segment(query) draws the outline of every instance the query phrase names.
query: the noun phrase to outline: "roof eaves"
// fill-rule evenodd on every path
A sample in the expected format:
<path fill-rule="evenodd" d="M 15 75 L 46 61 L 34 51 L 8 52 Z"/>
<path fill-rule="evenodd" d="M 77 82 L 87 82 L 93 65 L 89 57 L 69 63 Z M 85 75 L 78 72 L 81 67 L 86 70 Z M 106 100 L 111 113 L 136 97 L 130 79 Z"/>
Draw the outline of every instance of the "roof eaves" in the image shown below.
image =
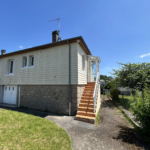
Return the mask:
<path fill-rule="evenodd" d="M 61 45 L 62 43 L 62 45 L 66 43 L 67 45 L 67 41 L 72 41 L 77 39 L 81 39 L 84 45 L 88 51 L 91 56 L 91 53 L 84 40 L 82 37 L 83 36 L 79 36 L 77 37 L 71 38 L 59 41 L 54 43 L 50 43 L 46 44 L 33 47 L 21 50 L 16 51 L 9 53 L 8 53 L 4 55 L 0 55 L 0 58 L 9 56 L 10 55 L 14 55 L 18 53 L 23 53 L 34 50 L 37 50 L 41 48 L 44 49 L 42 48 L 47 48 L 51 46 L 59 45 L 60 44 Z"/>

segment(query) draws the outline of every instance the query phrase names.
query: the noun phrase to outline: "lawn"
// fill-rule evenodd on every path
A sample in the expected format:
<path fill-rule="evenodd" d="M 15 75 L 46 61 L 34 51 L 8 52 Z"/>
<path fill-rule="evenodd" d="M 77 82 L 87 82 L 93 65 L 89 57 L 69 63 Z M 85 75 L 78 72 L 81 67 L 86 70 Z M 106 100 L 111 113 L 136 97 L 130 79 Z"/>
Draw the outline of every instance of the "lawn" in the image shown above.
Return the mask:
<path fill-rule="evenodd" d="M 46 119 L 31 115 L 9 110 L 1 109 L 0 110 L 0 150 L 51 150 L 71 150 L 71 141 L 68 135 L 65 130 L 64 130 L 53 122 Z"/>
<path fill-rule="evenodd" d="M 119 101 L 126 109 L 130 110 L 131 108 L 131 96 L 128 96 L 124 95 L 122 100 L 122 95 L 119 95 Z"/>

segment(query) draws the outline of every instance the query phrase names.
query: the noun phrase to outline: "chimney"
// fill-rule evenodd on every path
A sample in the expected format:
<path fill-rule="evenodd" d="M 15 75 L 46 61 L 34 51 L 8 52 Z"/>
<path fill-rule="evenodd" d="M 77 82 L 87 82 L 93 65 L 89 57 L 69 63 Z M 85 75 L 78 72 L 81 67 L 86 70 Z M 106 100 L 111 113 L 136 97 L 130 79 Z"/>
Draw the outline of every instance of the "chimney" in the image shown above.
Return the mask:
<path fill-rule="evenodd" d="M 57 42 L 58 42 L 58 36 L 59 34 L 57 30 L 56 30 L 52 32 L 52 43 Z"/>
<path fill-rule="evenodd" d="M 6 52 L 6 50 L 2 49 L 1 51 L 1 55 L 4 55 Z"/>

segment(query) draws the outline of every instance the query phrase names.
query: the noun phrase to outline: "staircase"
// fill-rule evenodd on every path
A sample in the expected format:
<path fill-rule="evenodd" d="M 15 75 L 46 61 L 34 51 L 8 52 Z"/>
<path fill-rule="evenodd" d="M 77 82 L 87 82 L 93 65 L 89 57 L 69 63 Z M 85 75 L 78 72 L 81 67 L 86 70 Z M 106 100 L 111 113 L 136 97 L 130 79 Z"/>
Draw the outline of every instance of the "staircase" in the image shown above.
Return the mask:
<path fill-rule="evenodd" d="M 94 111 L 93 96 L 93 94 L 95 86 L 95 82 L 91 82 L 93 83 L 88 83 L 85 88 L 80 102 L 77 114 L 75 117 L 75 121 L 76 120 L 82 121 L 94 124 L 96 115 L 96 105 L 95 108 L 95 113 Z M 97 105 L 97 102 L 96 103 Z"/>

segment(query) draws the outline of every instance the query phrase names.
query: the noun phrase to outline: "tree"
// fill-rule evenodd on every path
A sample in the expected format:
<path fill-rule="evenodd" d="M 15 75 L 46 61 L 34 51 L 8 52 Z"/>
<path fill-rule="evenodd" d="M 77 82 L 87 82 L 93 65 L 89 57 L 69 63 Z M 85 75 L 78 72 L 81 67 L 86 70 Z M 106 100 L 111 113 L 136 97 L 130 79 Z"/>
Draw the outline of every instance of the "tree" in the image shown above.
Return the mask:
<path fill-rule="evenodd" d="M 105 89 L 117 88 L 116 87 L 115 80 L 111 82 L 109 82 L 106 84 Z"/>
<path fill-rule="evenodd" d="M 100 75 L 100 80 L 104 80 L 106 84 L 107 83 L 109 82 L 109 78 L 105 75 Z"/>
<path fill-rule="evenodd" d="M 113 69 L 113 73 L 110 73 L 115 76 L 116 76 L 116 82 L 118 86 L 134 88 L 139 87 L 143 88 L 146 82 L 149 86 L 150 84 L 150 63 L 132 63 L 134 64 L 129 63 L 123 64 L 121 63 L 117 63 L 120 65 L 120 69 L 118 70 Z"/>

